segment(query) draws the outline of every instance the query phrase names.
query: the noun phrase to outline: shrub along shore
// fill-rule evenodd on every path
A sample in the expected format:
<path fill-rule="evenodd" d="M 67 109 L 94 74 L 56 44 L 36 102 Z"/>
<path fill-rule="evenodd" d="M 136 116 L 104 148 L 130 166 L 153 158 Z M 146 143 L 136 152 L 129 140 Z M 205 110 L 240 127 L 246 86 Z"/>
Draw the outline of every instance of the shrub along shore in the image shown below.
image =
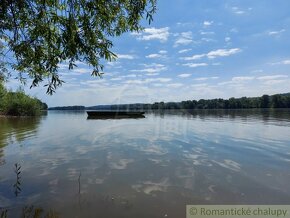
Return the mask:
<path fill-rule="evenodd" d="M 15 92 L 11 91 L 8 91 L 4 86 L 2 82 L 0 80 L 0 115 L 9 116 L 35 116 L 40 114 L 42 110 L 46 110 L 47 108 L 47 104 L 42 102 L 38 99 L 25 94 L 23 90 L 19 90 Z"/>

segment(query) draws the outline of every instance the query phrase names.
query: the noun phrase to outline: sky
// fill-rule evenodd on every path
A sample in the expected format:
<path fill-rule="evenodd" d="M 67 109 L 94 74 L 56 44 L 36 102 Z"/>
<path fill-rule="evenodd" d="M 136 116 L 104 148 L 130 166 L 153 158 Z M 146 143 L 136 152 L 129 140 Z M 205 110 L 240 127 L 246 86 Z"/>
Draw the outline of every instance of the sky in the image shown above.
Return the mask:
<path fill-rule="evenodd" d="M 150 25 L 146 22 L 142 22 L 145 28 L 143 32 L 127 33 L 113 40 L 114 45 L 113 50 L 118 56 L 118 60 L 105 64 L 103 79 L 90 76 L 91 68 L 81 63 L 77 63 L 78 67 L 70 71 L 65 64 L 60 66 L 59 74 L 66 83 L 51 96 L 45 94 L 45 89 L 42 84 L 36 88 L 29 89 L 29 84 L 25 89 L 30 95 L 38 97 L 50 106 L 79 105 L 88 106 L 110 104 L 137 103 L 152 103 L 158 101 L 170 102 L 175 101 L 250 96 L 260 96 L 264 94 L 273 94 L 290 92 L 290 0 L 262 0 L 258 1 L 248 0 L 235 1 L 217 0 L 159 0 L 154 20 Z M 20 84 L 15 81 L 10 81 L 9 87 L 15 88 Z"/>

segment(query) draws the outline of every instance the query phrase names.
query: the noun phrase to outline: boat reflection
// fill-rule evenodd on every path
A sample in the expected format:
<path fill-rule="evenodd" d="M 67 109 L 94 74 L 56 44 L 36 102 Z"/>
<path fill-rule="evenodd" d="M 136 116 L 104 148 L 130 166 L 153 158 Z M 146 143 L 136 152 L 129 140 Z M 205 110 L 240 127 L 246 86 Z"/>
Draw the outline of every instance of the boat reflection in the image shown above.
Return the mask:
<path fill-rule="evenodd" d="M 90 120 L 99 120 L 116 119 L 142 119 L 146 117 L 143 115 L 96 115 L 94 116 L 88 116 L 87 119 Z"/>
<path fill-rule="evenodd" d="M 144 113 L 146 112 L 140 111 L 87 111 L 88 117 L 88 119 L 132 119 L 145 118 Z"/>

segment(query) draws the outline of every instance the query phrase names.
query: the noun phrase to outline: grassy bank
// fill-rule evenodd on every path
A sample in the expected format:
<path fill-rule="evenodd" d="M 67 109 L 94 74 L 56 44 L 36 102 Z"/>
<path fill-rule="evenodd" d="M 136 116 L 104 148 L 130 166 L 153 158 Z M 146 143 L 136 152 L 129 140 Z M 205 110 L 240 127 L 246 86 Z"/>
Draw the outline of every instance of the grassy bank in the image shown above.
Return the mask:
<path fill-rule="evenodd" d="M 47 109 L 47 105 L 36 98 L 34 98 L 24 93 L 25 92 L 20 90 L 15 92 L 9 91 L 7 91 L 3 84 L 3 83 L 0 82 L 0 115 L 13 116 L 35 116 L 40 114 L 41 110 L 45 110 Z"/>

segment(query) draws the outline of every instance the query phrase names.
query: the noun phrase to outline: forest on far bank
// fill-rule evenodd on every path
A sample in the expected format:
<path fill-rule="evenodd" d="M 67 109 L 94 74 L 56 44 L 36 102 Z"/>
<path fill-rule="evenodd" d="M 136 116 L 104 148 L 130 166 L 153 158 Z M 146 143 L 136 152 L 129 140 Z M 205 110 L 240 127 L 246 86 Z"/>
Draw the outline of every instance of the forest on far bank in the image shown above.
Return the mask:
<path fill-rule="evenodd" d="M 178 102 L 156 102 L 152 104 L 146 104 L 142 103 L 130 104 L 104 105 L 100 105 L 88 107 L 82 106 L 81 105 L 73 106 L 52 107 L 48 110 L 152 110 L 175 109 L 242 109 L 265 108 L 290 108 L 290 92 L 285 94 L 265 95 L 258 97 L 249 97 L 235 98 L 223 99 L 219 98 L 206 100 L 207 99 L 193 100 L 189 100 Z"/>
<path fill-rule="evenodd" d="M 162 102 L 157 102 L 151 105 L 151 109 L 177 109 L 181 108 L 186 109 L 240 109 L 263 108 L 290 108 L 290 93 L 285 94 L 278 94 L 270 96 L 268 95 L 264 95 L 260 97 L 244 97 L 238 98 L 220 99 L 222 98 L 205 100 L 206 99 L 194 100 L 190 100 L 174 103 L 176 102 L 170 102 L 166 103 Z"/>

